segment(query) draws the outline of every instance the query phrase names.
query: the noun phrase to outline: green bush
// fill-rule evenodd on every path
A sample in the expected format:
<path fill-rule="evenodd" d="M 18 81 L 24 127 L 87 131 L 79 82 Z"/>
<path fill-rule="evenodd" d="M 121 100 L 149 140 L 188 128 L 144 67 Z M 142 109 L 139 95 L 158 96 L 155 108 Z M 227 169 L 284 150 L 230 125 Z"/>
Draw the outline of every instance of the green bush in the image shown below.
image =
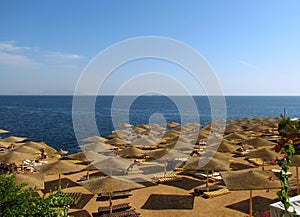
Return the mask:
<path fill-rule="evenodd" d="M 71 198 L 59 190 L 50 193 L 48 197 L 44 195 L 41 197 L 37 196 L 35 189 L 29 188 L 24 188 L 26 184 L 17 185 L 14 183 L 15 175 L 2 174 L 0 177 L 0 217 L 29 217 L 33 216 L 37 217 L 41 216 L 46 217 L 59 217 L 68 216 L 67 214 L 69 206 L 68 205 L 71 200 Z"/>

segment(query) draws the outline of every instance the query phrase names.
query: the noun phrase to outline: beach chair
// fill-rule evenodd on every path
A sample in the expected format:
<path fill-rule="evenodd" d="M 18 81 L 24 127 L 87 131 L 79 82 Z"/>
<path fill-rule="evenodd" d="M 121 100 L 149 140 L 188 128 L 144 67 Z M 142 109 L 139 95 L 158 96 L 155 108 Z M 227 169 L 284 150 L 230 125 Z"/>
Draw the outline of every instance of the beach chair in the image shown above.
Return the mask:
<path fill-rule="evenodd" d="M 140 217 L 140 214 L 138 213 L 133 209 L 129 210 L 113 213 L 111 214 L 106 214 L 100 216 L 102 217 Z"/>
<path fill-rule="evenodd" d="M 157 183 L 161 183 L 159 184 L 170 182 L 179 181 L 181 180 L 180 177 L 179 177 L 174 173 L 170 173 L 172 174 L 169 174 L 160 178 L 158 178 Z"/>
<path fill-rule="evenodd" d="M 203 193 L 203 197 L 208 198 L 212 198 L 223 195 L 230 193 L 230 191 L 226 188 L 222 188 L 214 191 L 204 192 Z"/>
<path fill-rule="evenodd" d="M 127 198 L 131 196 L 132 196 L 132 195 L 131 191 L 122 191 L 118 192 L 113 192 L 112 196 L 112 200 L 121 199 Z M 104 201 L 110 200 L 109 199 L 109 193 L 105 193 L 103 194 L 99 194 L 97 200 Z"/>
<path fill-rule="evenodd" d="M 71 200 L 68 205 L 73 206 L 77 206 L 77 205 L 79 202 L 82 196 L 82 193 L 76 192 L 71 192 L 69 193 L 64 193 L 67 195 L 71 198 Z"/>
<path fill-rule="evenodd" d="M 113 205 L 112 209 L 112 213 L 116 213 L 128 210 L 132 207 L 128 204 L 130 203 L 123 203 L 121 204 Z M 108 206 L 104 206 L 106 207 L 98 207 L 98 214 L 102 216 L 103 215 L 105 215 L 110 213 L 110 207 Z"/>

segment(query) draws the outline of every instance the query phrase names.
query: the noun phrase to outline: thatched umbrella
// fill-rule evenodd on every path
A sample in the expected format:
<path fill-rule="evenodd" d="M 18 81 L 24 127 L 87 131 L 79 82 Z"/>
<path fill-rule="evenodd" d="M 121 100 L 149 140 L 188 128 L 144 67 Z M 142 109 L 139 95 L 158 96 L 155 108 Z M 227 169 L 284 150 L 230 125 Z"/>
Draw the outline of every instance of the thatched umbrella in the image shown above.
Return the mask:
<path fill-rule="evenodd" d="M 163 162 L 164 164 L 164 175 L 166 175 L 167 171 L 167 162 L 170 161 L 175 161 L 173 160 L 183 158 L 185 159 L 190 155 L 186 154 L 185 154 L 175 149 L 173 149 L 171 150 L 166 153 L 161 157 L 156 160 L 159 162 Z M 185 161 L 187 160 L 181 160 L 181 162 Z M 172 168 L 173 171 L 176 168 Z"/>
<path fill-rule="evenodd" d="M 264 170 L 264 167 L 265 161 L 271 161 L 275 159 L 277 156 L 278 158 L 278 153 L 275 152 L 275 151 L 268 149 L 264 148 L 262 149 L 261 149 L 254 151 L 251 152 L 246 154 L 246 157 L 251 158 L 259 158 L 263 160 L 262 170 Z"/>
<path fill-rule="evenodd" d="M 3 138 L 2 141 L 5 141 L 15 143 L 22 142 L 27 139 L 26 137 L 22 137 L 8 136 L 10 137 Z"/>
<path fill-rule="evenodd" d="M 207 146 L 205 150 L 216 150 L 218 152 L 229 153 L 233 153 L 237 148 L 236 146 L 227 142 L 221 142 L 221 144 L 212 144 Z"/>
<path fill-rule="evenodd" d="M 47 154 L 47 155 L 51 156 L 55 155 L 55 154 L 57 151 L 55 149 L 43 142 L 35 142 L 31 141 L 26 143 L 22 146 L 25 146 L 30 147 L 39 151 L 41 151 L 41 149 L 45 149 L 44 150 Z"/>
<path fill-rule="evenodd" d="M 6 148 L 6 149 L 18 146 L 18 145 L 22 145 L 25 143 L 14 143 L 6 141 L 4 141 L 0 139 L 0 147 Z"/>
<path fill-rule="evenodd" d="M 107 139 L 99 136 L 90 136 L 92 137 L 88 137 L 82 140 L 82 141 L 87 142 L 91 142 L 95 143 L 99 142 L 103 142 L 107 141 Z"/>
<path fill-rule="evenodd" d="M 9 131 L 2 129 L 0 129 L 0 134 L 7 133 L 9 133 Z"/>
<path fill-rule="evenodd" d="M 26 144 L 19 146 L 18 146 L 12 150 L 15 151 L 19 151 L 17 152 L 27 153 L 40 156 L 40 152 L 41 154 L 40 150 L 27 146 L 24 145 Z"/>
<path fill-rule="evenodd" d="M 160 148 L 162 149 L 157 149 L 145 152 L 145 156 L 146 155 L 152 159 L 154 159 L 155 160 L 160 158 L 167 154 L 170 150 L 171 149 L 165 148 Z"/>
<path fill-rule="evenodd" d="M 68 153 L 68 151 L 66 151 L 61 149 L 54 154 L 63 155 L 69 154 Z"/>
<path fill-rule="evenodd" d="M 76 160 L 84 162 L 91 162 L 103 159 L 106 156 L 97 153 L 93 151 L 87 151 L 83 152 L 80 152 L 65 156 L 61 159 L 68 160 Z"/>
<path fill-rule="evenodd" d="M 16 174 L 14 182 L 17 184 L 25 183 L 28 185 L 25 187 L 30 188 L 34 188 L 42 190 L 44 189 L 44 174 L 36 173 L 31 173 L 29 174 Z"/>
<path fill-rule="evenodd" d="M 259 137 L 256 138 L 247 140 L 246 140 L 241 143 L 251 145 L 255 147 L 270 146 L 274 146 L 277 144 L 275 143 L 270 141 Z"/>
<path fill-rule="evenodd" d="M 300 165 L 300 155 L 294 155 L 291 160 L 291 164 L 289 165 L 297 167 L 296 168 L 296 175 L 297 191 L 297 195 L 299 195 L 299 177 L 298 168 Z"/>
<path fill-rule="evenodd" d="M 118 191 L 123 191 L 141 188 L 144 187 L 143 185 L 125 180 L 114 178 L 110 176 L 109 176 L 102 178 L 98 178 L 82 182 L 81 185 L 94 194 L 109 193 L 109 199 L 110 215 L 112 212 L 112 193 Z"/>
<path fill-rule="evenodd" d="M 96 168 L 96 169 L 111 173 L 108 175 L 111 175 L 113 171 L 120 170 L 126 171 L 132 164 L 132 162 L 123 158 L 116 156 L 110 156 L 108 157 L 107 157 L 98 161 L 94 162 L 85 169 L 89 170 L 92 170 Z"/>
<path fill-rule="evenodd" d="M 206 183 L 206 187 L 207 191 L 209 191 L 208 180 L 209 182 L 208 172 L 211 171 L 221 171 L 228 170 L 230 169 L 229 164 L 229 158 L 227 159 L 222 159 L 224 160 L 213 158 L 201 157 L 191 157 L 187 162 L 185 166 L 184 165 L 184 169 L 189 170 L 202 170 L 206 171 L 206 177 L 207 175 Z M 201 161 L 203 162 L 207 162 L 206 164 L 202 166 L 201 163 L 202 165 Z"/>
<path fill-rule="evenodd" d="M 7 152 L 3 155 L 0 156 L 0 160 L 1 162 L 10 163 L 22 164 L 24 160 L 34 160 L 38 157 L 32 153 L 31 154 L 27 153 L 20 152 L 18 151 L 12 150 L 8 152 Z"/>
<path fill-rule="evenodd" d="M 229 134 L 225 136 L 224 135 L 224 139 L 231 140 L 246 140 L 247 138 L 247 137 L 241 134 L 237 133 L 231 133 Z"/>
<path fill-rule="evenodd" d="M 85 151 L 89 151 L 90 149 L 90 151 L 99 152 L 104 152 L 111 151 L 111 150 L 116 148 L 116 147 L 109 144 L 105 144 L 104 142 L 97 142 L 93 143 L 90 143 L 82 145 L 79 146 L 80 149 Z"/>
<path fill-rule="evenodd" d="M 279 182 L 276 182 L 270 181 L 270 177 L 274 177 L 273 173 L 269 171 L 257 171 L 248 170 L 244 171 L 235 171 L 221 172 L 221 175 L 226 185 L 229 190 L 250 190 L 250 217 L 252 217 L 252 190 L 262 190 L 276 188 L 280 188 L 281 186 Z"/>
<path fill-rule="evenodd" d="M 171 122 L 167 123 L 167 125 L 168 128 L 173 128 L 179 126 L 180 124 L 176 122 Z"/>
<path fill-rule="evenodd" d="M 160 141 L 156 138 L 149 137 L 147 138 L 143 138 L 134 140 L 132 143 L 132 145 L 141 147 L 146 146 L 153 146 L 158 144 L 159 142 Z"/>
<path fill-rule="evenodd" d="M 177 140 L 179 141 L 175 141 L 169 144 L 169 147 L 173 149 L 180 150 L 188 150 L 192 151 L 194 147 L 192 143 L 190 142 L 184 142 Z"/>
<path fill-rule="evenodd" d="M 66 173 L 77 172 L 82 170 L 87 167 L 85 167 L 85 166 L 69 162 L 70 161 L 60 160 L 59 160 L 52 163 L 45 164 L 40 166 L 35 166 L 34 168 L 40 172 L 45 174 L 48 175 L 52 175 L 59 174 L 59 189 L 61 186 L 61 175 L 62 173 Z"/>
<path fill-rule="evenodd" d="M 129 128 L 130 128 L 134 125 L 132 125 L 128 123 L 123 123 L 116 126 L 119 128 L 126 128 L 124 129 Z"/>
<path fill-rule="evenodd" d="M 118 155 L 123 156 L 121 157 L 132 158 L 143 158 L 145 155 L 145 151 L 142 150 L 133 145 L 133 146 L 128 147 L 122 150 L 121 150 L 114 152 Z"/>
<path fill-rule="evenodd" d="M 257 125 L 249 129 L 249 131 L 259 132 L 263 132 L 271 130 L 270 129 L 270 127 L 263 125 Z"/>
<path fill-rule="evenodd" d="M 123 140 L 119 138 L 115 138 L 105 141 L 106 144 L 110 144 L 118 146 L 119 145 L 127 145 L 130 143 L 127 141 Z"/>

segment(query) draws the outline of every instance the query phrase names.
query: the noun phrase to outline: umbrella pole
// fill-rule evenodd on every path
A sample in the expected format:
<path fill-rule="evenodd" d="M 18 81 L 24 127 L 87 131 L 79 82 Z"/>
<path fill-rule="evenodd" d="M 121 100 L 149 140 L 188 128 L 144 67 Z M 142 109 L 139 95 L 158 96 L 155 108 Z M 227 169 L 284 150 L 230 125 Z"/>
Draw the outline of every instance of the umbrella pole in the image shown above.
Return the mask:
<path fill-rule="evenodd" d="M 112 214 L 112 192 L 109 192 L 109 206 L 110 214 Z"/>
<path fill-rule="evenodd" d="M 59 177 L 58 184 L 59 190 L 61 187 L 61 173 L 59 173 Z"/>
<path fill-rule="evenodd" d="M 206 172 L 207 179 L 206 180 L 206 188 L 207 192 L 209 192 L 209 188 L 208 183 L 209 183 L 208 170 Z"/>
<path fill-rule="evenodd" d="M 89 180 L 89 170 L 87 170 L 87 180 Z"/>
<path fill-rule="evenodd" d="M 263 159 L 262 167 L 262 171 L 264 171 L 264 161 Z"/>
<path fill-rule="evenodd" d="M 249 212 L 250 216 L 251 217 L 252 217 L 252 205 L 253 207 L 252 200 L 252 190 L 250 190 L 250 207 L 249 205 L 250 209 L 250 214 Z"/>
<path fill-rule="evenodd" d="M 299 177 L 298 174 L 299 176 L 298 171 L 298 166 L 296 166 L 296 175 L 297 189 L 297 195 L 299 195 Z"/>
<path fill-rule="evenodd" d="M 167 162 L 165 160 L 164 167 L 164 176 L 166 176 L 167 171 L 166 166 L 167 168 Z"/>

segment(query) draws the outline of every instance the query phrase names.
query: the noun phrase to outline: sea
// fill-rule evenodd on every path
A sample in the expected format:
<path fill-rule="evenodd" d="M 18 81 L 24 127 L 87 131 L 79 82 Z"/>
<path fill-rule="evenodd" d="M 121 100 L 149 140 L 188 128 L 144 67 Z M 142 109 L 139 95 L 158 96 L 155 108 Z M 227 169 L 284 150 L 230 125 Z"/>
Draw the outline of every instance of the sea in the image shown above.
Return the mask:
<path fill-rule="evenodd" d="M 74 153 L 80 151 L 78 147 L 79 143 L 74 131 L 74 117 L 71 112 L 77 112 L 77 118 L 82 113 L 84 118 L 85 111 L 94 117 L 96 127 L 99 134 L 104 137 L 108 135 L 114 130 L 119 129 L 112 117 L 118 115 L 117 119 L 123 116 L 132 125 L 144 124 L 156 122 L 178 122 L 182 124 L 189 122 L 200 122 L 204 127 L 207 122 L 212 121 L 212 107 L 210 99 L 206 96 L 194 96 L 190 98 L 182 96 L 173 97 L 149 95 L 136 97 L 122 96 L 118 98 L 118 103 L 114 104 L 116 97 L 112 96 L 100 96 L 94 97 L 94 104 L 88 107 L 94 111 L 73 109 L 73 96 L 2 96 L 0 98 L 0 129 L 5 129 L 10 131 L 9 133 L 0 135 L 1 137 L 14 136 L 26 137 L 33 141 L 42 141 L 58 150 L 61 149 Z M 226 120 L 232 120 L 247 117 L 278 117 L 282 114 L 292 118 L 296 117 L 300 117 L 300 96 L 227 96 L 224 98 L 226 105 L 225 115 Z M 192 100 L 196 106 L 190 106 L 185 102 Z M 81 96 L 88 99 L 92 96 Z M 180 108 L 183 103 L 184 111 Z M 195 116 L 200 118 L 195 121 Z"/>

